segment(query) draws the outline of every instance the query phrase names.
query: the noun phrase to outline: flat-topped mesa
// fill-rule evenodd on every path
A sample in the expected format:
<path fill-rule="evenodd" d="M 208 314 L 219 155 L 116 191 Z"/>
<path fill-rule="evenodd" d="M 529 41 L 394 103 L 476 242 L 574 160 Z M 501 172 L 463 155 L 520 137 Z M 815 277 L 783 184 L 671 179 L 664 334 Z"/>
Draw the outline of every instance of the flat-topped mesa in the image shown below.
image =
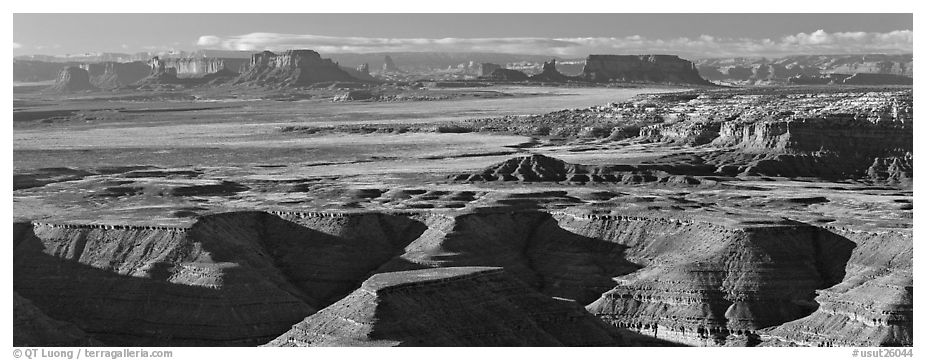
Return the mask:
<path fill-rule="evenodd" d="M 126 63 L 114 62 L 106 62 L 82 64 L 81 68 L 87 70 L 92 84 L 102 89 L 114 89 L 132 84 L 144 78 L 149 75 L 151 69 L 147 63 L 142 61 L 135 61 Z"/>
<path fill-rule="evenodd" d="M 176 58 L 164 59 L 165 65 L 167 67 L 176 69 L 178 77 L 198 77 L 220 73 L 240 73 L 248 64 L 248 59 L 224 58 L 213 58 L 200 57 L 198 58 Z"/>
<path fill-rule="evenodd" d="M 351 82 L 359 81 L 330 59 L 324 59 L 316 52 L 312 50 L 289 50 L 278 54 L 266 51 L 252 55 L 248 69 L 235 80 L 234 84 L 243 84 L 276 87 L 291 87 L 306 86 L 322 82 L 346 81 Z"/>
<path fill-rule="evenodd" d="M 493 80 L 504 81 L 525 81 L 529 79 L 529 76 L 522 72 L 518 70 L 503 68 L 495 69 L 487 76 Z"/>
<path fill-rule="evenodd" d="M 705 80 L 700 76 L 696 67 L 689 61 L 674 55 L 589 55 L 581 77 L 593 82 L 643 82 L 712 85 L 709 81 Z"/>
<path fill-rule="evenodd" d="M 89 73 L 85 70 L 76 66 L 69 66 L 64 68 L 60 71 L 55 83 L 51 88 L 53 91 L 60 92 L 69 92 L 91 90 L 97 89 L 91 84 Z"/>

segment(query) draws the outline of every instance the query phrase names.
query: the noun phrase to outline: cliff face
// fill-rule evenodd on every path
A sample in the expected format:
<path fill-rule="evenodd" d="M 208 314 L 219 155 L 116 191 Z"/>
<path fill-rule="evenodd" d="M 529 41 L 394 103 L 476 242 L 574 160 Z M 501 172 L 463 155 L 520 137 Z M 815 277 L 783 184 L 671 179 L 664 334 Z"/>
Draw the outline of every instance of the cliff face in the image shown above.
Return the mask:
<path fill-rule="evenodd" d="M 739 84 L 775 84 L 792 82 L 796 84 L 825 84 L 835 80 L 839 84 L 845 78 L 854 74 L 867 74 L 890 75 L 889 77 L 867 77 L 865 85 L 890 84 L 894 81 L 904 82 L 913 77 L 912 54 L 887 55 L 883 54 L 863 54 L 861 55 L 802 55 L 777 58 L 715 58 L 698 60 L 696 64 L 701 74 L 708 80 L 728 82 Z"/>
<path fill-rule="evenodd" d="M 691 62 L 672 55 L 588 55 L 582 76 L 588 81 L 599 82 L 646 82 L 711 85 L 708 81 L 701 78 L 696 68 Z"/>
<path fill-rule="evenodd" d="M 409 219 L 368 214 L 354 217 L 294 216 L 290 220 L 264 213 L 227 213 L 201 218 L 189 228 L 41 224 L 15 226 L 14 289 L 55 319 L 72 322 L 84 331 L 112 346 L 128 344 L 237 346 L 265 343 L 308 315 L 347 294 L 372 271 L 400 251 L 401 247 L 420 232 Z"/>
<path fill-rule="evenodd" d="M 541 294 L 497 268 L 475 267 L 450 267 L 444 268 L 376 274 L 365 281 L 356 291 L 329 307 L 297 324 L 289 331 L 268 344 L 274 346 L 581 346 L 633 345 L 626 337 L 589 314 L 574 302 L 554 299 Z"/>
<path fill-rule="evenodd" d="M 69 62 L 64 63 L 58 62 L 51 62 L 31 60 L 13 60 L 13 82 L 37 82 L 55 80 L 60 73 L 61 69 L 68 66 L 77 66 L 79 63 Z"/>
<path fill-rule="evenodd" d="M 59 73 L 55 83 L 51 89 L 57 92 L 68 92 L 92 90 L 96 89 L 91 83 L 89 73 L 85 70 L 76 66 L 69 66 L 62 69 Z"/>
<path fill-rule="evenodd" d="M 507 81 L 525 81 L 529 79 L 529 76 L 522 72 L 517 70 L 500 68 L 493 70 L 489 76 L 494 80 Z"/>
<path fill-rule="evenodd" d="M 562 74 L 556 69 L 556 60 L 554 59 L 543 63 L 542 72 L 538 74 L 531 76 L 530 80 L 536 81 L 553 82 L 566 82 L 570 78 Z"/>
<path fill-rule="evenodd" d="M 242 84 L 275 87 L 293 87 L 306 86 L 321 82 L 344 81 L 358 81 L 342 69 L 335 63 L 329 59 L 322 59 L 317 52 L 310 50 L 291 50 L 278 54 L 267 51 L 252 55 L 247 71 L 234 80 L 234 84 Z"/>
<path fill-rule="evenodd" d="M 845 263 L 854 247 L 851 242 L 808 225 L 772 224 L 756 227 L 747 225 L 727 226 L 706 222 L 666 221 L 656 218 L 606 222 L 564 218 L 564 226 L 590 236 L 603 231 L 617 235 L 610 239 L 628 247 L 628 259 L 647 263 L 643 270 L 617 279 L 619 285 L 588 306 L 590 312 L 615 325 L 631 328 L 656 337 L 692 345 L 719 345 L 738 336 L 754 336 L 754 330 L 776 325 L 805 316 L 815 310 L 813 302 L 815 290 L 830 287 L 842 279 Z"/>
<path fill-rule="evenodd" d="M 148 64 L 144 62 L 137 61 L 135 62 L 125 63 L 111 62 L 82 64 L 80 67 L 88 71 L 91 81 L 94 85 L 102 89 L 113 89 L 129 85 L 135 83 L 149 75 L 151 70 Z"/>
<path fill-rule="evenodd" d="M 663 339 L 695 345 L 719 345 L 738 338 L 748 343 L 785 341 L 803 345 L 877 346 L 912 345 L 912 242 L 908 236 L 897 232 L 871 233 L 819 227 L 785 221 L 744 221 L 738 224 L 721 224 L 693 219 L 669 219 L 646 216 L 607 217 L 591 218 L 565 214 L 556 216 L 561 227 L 576 234 L 611 241 L 626 246 L 626 258 L 645 267 L 639 271 L 615 278 L 618 285 L 586 308 L 606 321 Z M 776 325 L 772 331 L 755 331 Z"/>
<path fill-rule="evenodd" d="M 845 279 L 837 285 L 820 291 L 815 299 L 820 305 L 819 309 L 809 316 L 779 326 L 769 332 L 769 339 L 807 346 L 910 346 L 913 342 L 913 313 L 912 252 L 913 241 L 912 236 L 888 232 L 884 233 L 858 232 L 834 229 L 832 231 L 858 244 L 847 265 Z"/>
<path fill-rule="evenodd" d="M 623 328 L 674 343 L 717 345 L 744 340 L 749 344 L 787 342 L 803 345 L 912 345 L 912 240 L 901 232 L 861 233 L 765 217 L 721 219 L 640 210 L 606 214 L 584 210 L 541 211 L 511 208 L 457 213 L 354 213 L 244 212 L 204 216 L 187 228 L 29 223 L 14 224 L 14 290 L 51 319 L 72 323 L 85 333 L 109 345 L 250 345 L 268 343 L 281 346 L 338 345 L 635 345 Z"/>
<path fill-rule="evenodd" d="M 227 72 L 240 73 L 245 69 L 248 63 L 248 59 L 238 59 L 230 58 L 226 59 L 220 58 L 170 58 L 164 60 L 164 66 L 176 69 L 177 76 L 182 77 L 198 77 L 223 72 Z"/>
<path fill-rule="evenodd" d="M 747 123 L 731 121 L 722 124 L 715 144 L 731 144 L 742 154 L 754 154 L 757 160 L 745 172 L 776 176 L 816 176 L 828 178 L 852 178 L 867 177 L 871 180 L 901 182 L 912 179 L 912 152 L 913 140 L 912 125 L 902 113 L 913 110 L 895 106 L 881 117 L 873 118 L 873 122 L 859 121 L 852 117 L 831 116 L 818 119 L 774 120 Z"/>

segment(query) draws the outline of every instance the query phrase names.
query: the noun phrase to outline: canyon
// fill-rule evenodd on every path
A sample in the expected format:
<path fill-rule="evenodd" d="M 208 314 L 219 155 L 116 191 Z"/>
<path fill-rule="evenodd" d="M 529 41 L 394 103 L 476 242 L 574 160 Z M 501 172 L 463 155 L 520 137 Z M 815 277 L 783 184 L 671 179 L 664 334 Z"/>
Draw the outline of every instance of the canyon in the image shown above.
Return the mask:
<path fill-rule="evenodd" d="M 424 78 L 406 82 L 419 68 L 399 55 L 359 64 L 337 61 L 310 50 L 291 50 L 238 57 L 152 58 L 145 61 L 72 64 L 56 69 L 55 85 L 13 91 L 13 248 L 14 346 L 841 346 L 913 346 L 913 91 L 908 85 L 863 85 L 822 71 L 806 76 L 830 78 L 799 86 L 720 87 L 701 68 L 705 63 L 667 55 L 589 55 L 581 73 L 560 73 L 563 59 L 543 56 L 535 74 L 498 66 L 487 76 L 452 81 Z M 882 58 L 846 59 L 838 64 L 817 58 L 814 64 L 860 72 L 877 67 L 884 75 L 908 76 L 909 66 L 872 66 Z"/>

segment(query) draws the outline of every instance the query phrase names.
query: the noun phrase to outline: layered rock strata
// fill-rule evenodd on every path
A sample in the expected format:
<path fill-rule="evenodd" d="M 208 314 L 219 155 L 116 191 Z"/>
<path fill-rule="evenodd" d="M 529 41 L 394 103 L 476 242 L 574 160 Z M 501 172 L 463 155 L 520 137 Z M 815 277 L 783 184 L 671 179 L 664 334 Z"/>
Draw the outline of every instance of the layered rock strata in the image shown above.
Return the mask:
<path fill-rule="evenodd" d="M 248 69 L 232 82 L 236 84 L 243 84 L 273 87 L 294 87 L 307 86 L 321 82 L 346 81 L 358 81 L 329 59 L 323 59 L 317 52 L 310 50 L 290 50 L 277 54 L 267 51 L 252 55 Z"/>
<path fill-rule="evenodd" d="M 581 77 L 594 82 L 645 82 L 711 85 L 711 83 L 700 76 L 696 67 L 691 62 L 672 55 L 588 55 Z"/>
<path fill-rule="evenodd" d="M 615 329 L 604 324 L 573 302 L 545 296 L 497 268 L 473 267 L 449 267 L 445 268 L 383 273 L 377 274 L 364 281 L 360 288 L 338 302 L 298 323 L 290 330 L 267 345 L 273 346 L 600 346 L 631 345 L 632 343 Z"/>
<path fill-rule="evenodd" d="M 89 73 L 85 70 L 76 66 L 69 66 L 61 69 L 55 81 L 55 83 L 51 88 L 52 91 L 61 92 L 72 92 L 93 90 L 97 90 L 91 83 Z"/>

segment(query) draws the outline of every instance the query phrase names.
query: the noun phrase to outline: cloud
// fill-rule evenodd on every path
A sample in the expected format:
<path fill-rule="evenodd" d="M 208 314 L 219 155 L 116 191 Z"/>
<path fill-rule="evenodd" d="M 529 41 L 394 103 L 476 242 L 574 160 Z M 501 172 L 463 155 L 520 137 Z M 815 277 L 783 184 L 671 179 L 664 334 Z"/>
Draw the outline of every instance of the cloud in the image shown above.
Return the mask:
<path fill-rule="evenodd" d="M 727 38 L 703 34 L 693 38 L 654 39 L 637 35 L 622 37 L 581 37 L 559 38 L 516 37 L 504 38 L 404 38 L 340 37 L 303 34 L 288 34 L 260 32 L 234 36 L 221 37 L 213 35 L 201 35 L 195 43 L 200 47 L 214 49 L 254 51 L 304 48 L 313 49 L 322 53 L 352 53 L 412 51 L 518 53 L 525 54 L 550 55 L 583 57 L 593 53 L 661 53 L 700 57 L 711 56 L 768 56 L 798 54 L 891 53 L 912 52 L 912 30 L 898 30 L 884 33 L 872 32 L 839 32 L 829 33 L 821 29 L 810 33 L 800 33 L 775 39 Z"/>
<path fill-rule="evenodd" d="M 198 40 L 196 41 L 196 45 L 205 47 L 209 47 L 218 45 L 222 43 L 222 39 L 216 36 L 210 35 L 203 35 L 205 36 L 200 36 Z"/>
<path fill-rule="evenodd" d="M 22 45 L 18 43 L 14 42 L 13 43 L 13 49 L 17 49 L 22 48 Z"/>

